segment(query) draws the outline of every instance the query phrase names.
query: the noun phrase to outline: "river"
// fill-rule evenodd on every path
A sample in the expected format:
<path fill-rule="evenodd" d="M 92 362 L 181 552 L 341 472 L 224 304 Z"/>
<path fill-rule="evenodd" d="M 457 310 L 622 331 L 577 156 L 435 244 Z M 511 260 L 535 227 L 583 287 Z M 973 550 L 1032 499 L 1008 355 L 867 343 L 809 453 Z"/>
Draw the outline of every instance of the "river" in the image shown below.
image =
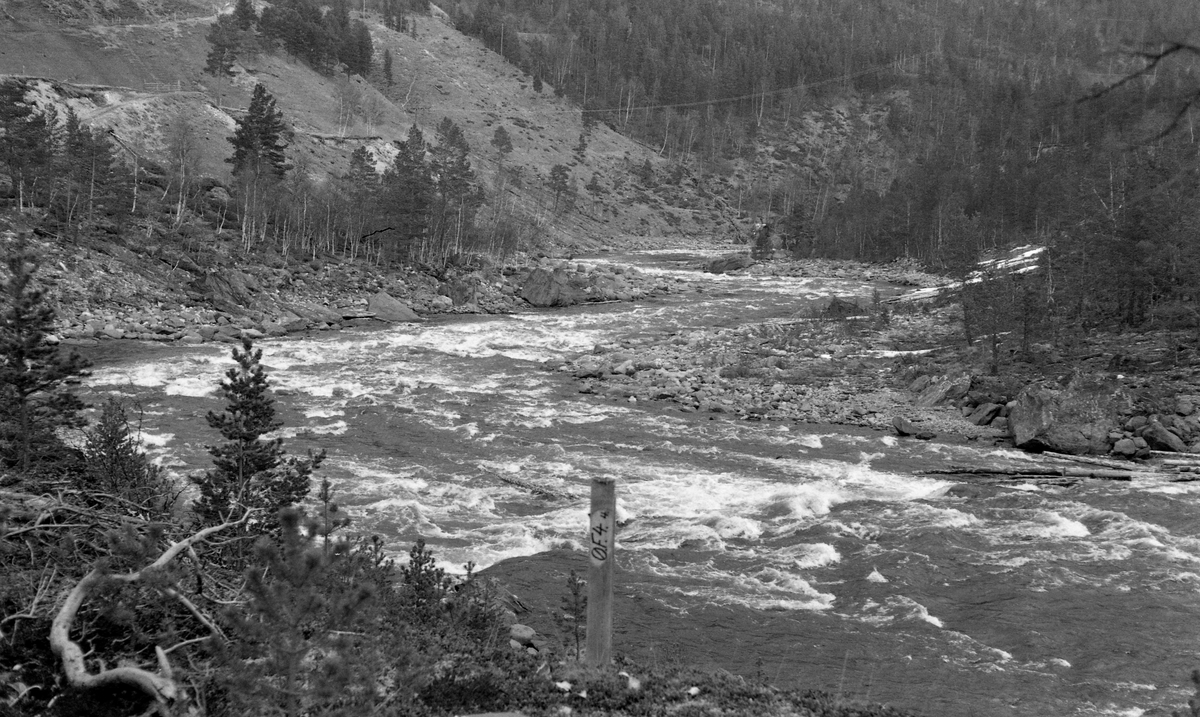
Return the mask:
<path fill-rule="evenodd" d="M 994 485 L 917 475 L 922 468 L 1021 459 L 1009 449 L 962 442 L 922 442 L 846 427 L 742 421 L 730 414 L 686 413 L 669 404 L 628 402 L 581 394 L 569 375 L 553 368 L 597 344 L 663 338 L 688 327 L 721 326 L 785 317 L 830 295 L 865 298 L 877 287 L 860 281 L 696 275 L 686 255 L 648 252 L 620 258 L 657 271 L 706 281 L 705 291 L 633 303 L 593 305 L 499 317 L 455 316 L 383 329 L 356 329 L 261 341 L 290 452 L 321 447 L 330 453 L 324 471 L 361 532 L 379 533 L 398 556 L 422 536 L 447 568 L 458 571 L 469 561 L 552 597 L 566 592 L 560 574 L 575 561 L 584 534 L 590 480 L 602 474 L 618 478 L 619 513 L 616 651 L 646 661 L 674 659 L 891 704 L 929 715 L 1166 715 L 1187 702 L 1187 674 L 1200 664 L 1200 483 L 1082 481 L 1072 486 Z M 89 398 L 116 393 L 139 407 L 145 447 L 180 476 L 208 465 L 205 444 L 218 441 L 202 417 L 221 406 L 216 383 L 231 363 L 228 345 L 153 347 L 100 360 L 88 384 Z"/>

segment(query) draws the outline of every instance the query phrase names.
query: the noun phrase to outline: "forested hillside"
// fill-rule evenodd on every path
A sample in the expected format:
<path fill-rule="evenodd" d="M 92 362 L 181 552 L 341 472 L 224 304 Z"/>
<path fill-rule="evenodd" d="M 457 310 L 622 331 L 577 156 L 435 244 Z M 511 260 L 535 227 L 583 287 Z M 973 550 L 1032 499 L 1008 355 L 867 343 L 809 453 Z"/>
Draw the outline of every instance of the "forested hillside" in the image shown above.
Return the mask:
<path fill-rule="evenodd" d="M 1200 262 L 1194 243 L 1195 139 L 1188 100 L 1196 91 L 1194 51 L 1177 52 L 1134 81 L 1121 83 L 1171 42 L 1186 42 L 1200 25 L 1195 7 L 1187 3 L 903 0 L 853 3 L 794 0 L 764 2 L 482 0 L 455 4 L 458 25 L 516 64 L 578 101 L 590 116 L 658 148 L 679 163 L 721 175 L 740 157 L 762 174 L 738 204 L 750 213 L 776 222 L 789 248 L 801 255 L 880 259 L 913 255 L 940 269 L 957 270 L 990 248 L 1030 242 L 1051 245 L 1058 294 L 1045 287 L 1037 300 L 1090 322 L 1138 324 L 1152 320 L 1195 321 L 1193 274 Z M 832 148 L 811 140 L 811 132 L 830 126 L 820 118 L 838 112 L 846 141 Z"/>

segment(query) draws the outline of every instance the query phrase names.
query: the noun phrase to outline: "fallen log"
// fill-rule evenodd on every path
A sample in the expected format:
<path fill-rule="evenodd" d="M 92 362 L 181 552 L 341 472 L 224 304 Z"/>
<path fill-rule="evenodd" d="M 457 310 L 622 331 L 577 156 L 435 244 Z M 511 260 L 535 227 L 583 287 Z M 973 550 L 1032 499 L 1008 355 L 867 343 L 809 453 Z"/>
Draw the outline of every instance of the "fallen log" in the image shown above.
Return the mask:
<path fill-rule="evenodd" d="M 1160 461 L 1162 465 L 1169 466 L 1189 467 L 1200 468 L 1200 455 L 1195 458 L 1167 458 Z"/>
<path fill-rule="evenodd" d="M 1090 456 L 1081 456 L 1061 453 L 1050 451 L 1043 451 L 1041 455 L 1056 459 L 1080 463 L 1090 464 L 1119 470 L 1123 470 L 1139 472 L 1148 472 L 1152 469 L 1142 465 L 1119 460 L 1099 458 Z"/>
<path fill-rule="evenodd" d="M 514 477 L 504 476 L 497 474 L 491 474 L 502 482 L 521 488 L 539 496 L 551 498 L 570 498 L 571 496 L 564 492 Z"/>
<path fill-rule="evenodd" d="M 919 472 L 926 475 L 981 475 L 988 476 L 1003 475 L 1027 478 L 1038 477 L 1059 477 L 1090 478 L 1123 481 L 1133 480 L 1133 472 L 1107 469 L 1090 469 L 1065 466 L 1059 467 L 1041 467 L 1033 466 L 1011 467 L 974 467 L 952 466 L 944 469 L 933 469 Z"/>

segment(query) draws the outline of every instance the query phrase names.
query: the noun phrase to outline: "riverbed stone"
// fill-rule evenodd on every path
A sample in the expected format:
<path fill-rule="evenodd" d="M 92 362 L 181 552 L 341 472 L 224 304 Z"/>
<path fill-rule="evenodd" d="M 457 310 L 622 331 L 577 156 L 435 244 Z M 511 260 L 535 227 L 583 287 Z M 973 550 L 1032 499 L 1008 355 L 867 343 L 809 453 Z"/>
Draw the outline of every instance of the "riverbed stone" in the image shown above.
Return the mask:
<path fill-rule="evenodd" d="M 1109 452 L 1108 433 L 1118 427 L 1118 417 L 1129 409 L 1130 401 L 1123 389 L 1114 382 L 1104 380 L 1092 381 L 1079 380 L 1062 390 L 1034 384 L 1021 391 L 1009 416 L 1014 442 L 1017 447 L 1029 450 L 1048 450 L 1071 454 L 1104 454 Z"/>
<path fill-rule="evenodd" d="M 1157 421 L 1150 421 L 1144 429 L 1141 434 L 1151 449 L 1165 451 L 1188 452 L 1187 446 L 1181 438 Z"/>
<path fill-rule="evenodd" d="M 374 313 L 377 319 L 390 322 L 416 322 L 422 319 L 407 305 L 392 296 L 385 291 L 380 290 L 369 299 L 367 306 L 368 311 Z"/>
<path fill-rule="evenodd" d="M 1001 404 L 993 403 L 983 403 L 971 410 L 967 420 L 974 425 L 982 426 L 989 425 L 999 414 L 1002 408 Z"/>
<path fill-rule="evenodd" d="M 584 294 L 572 286 L 568 272 L 560 268 L 552 270 L 538 268 L 530 272 L 521 286 L 520 296 L 530 304 L 536 307 L 568 306 L 578 303 L 584 298 Z"/>
<path fill-rule="evenodd" d="M 706 263 L 703 270 L 708 273 L 721 274 L 746 268 L 752 266 L 755 262 L 749 254 L 735 253 L 715 258 Z"/>
<path fill-rule="evenodd" d="M 1122 456 L 1128 458 L 1134 457 L 1138 452 L 1138 448 L 1133 439 L 1129 438 L 1123 438 L 1115 442 L 1111 451 L 1113 455 Z"/>
<path fill-rule="evenodd" d="M 969 392 L 971 385 L 971 377 L 967 375 L 960 375 L 956 376 L 946 376 L 931 382 L 914 401 L 916 406 L 928 408 L 941 404 L 959 400 Z"/>

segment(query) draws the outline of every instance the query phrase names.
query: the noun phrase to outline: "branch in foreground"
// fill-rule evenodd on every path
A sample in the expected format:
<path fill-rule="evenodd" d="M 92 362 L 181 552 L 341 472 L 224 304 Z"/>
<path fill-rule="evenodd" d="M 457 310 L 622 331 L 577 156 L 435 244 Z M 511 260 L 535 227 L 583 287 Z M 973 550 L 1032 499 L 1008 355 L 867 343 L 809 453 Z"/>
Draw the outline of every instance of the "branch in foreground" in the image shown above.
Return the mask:
<path fill-rule="evenodd" d="M 252 512 L 248 511 L 240 519 L 204 529 L 189 537 L 172 544 L 156 560 L 139 570 L 125 574 L 108 575 L 98 569 L 93 569 L 71 590 L 51 625 L 49 640 L 53 652 L 60 657 L 64 673 L 70 685 L 86 689 L 117 683 L 128 685 L 139 689 L 157 701 L 160 714 L 167 714 L 167 704 L 185 696 L 183 690 L 175 681 L 165 653 L 161 648 L 156 648 L 159 664 L 158 672 L 130 666 L 122 666 L 102 670 L 97 673 L 88 672 L 81 646 L 70 639 L 70 631 L 78 611 L 92 588 L 105 579 L 112 579 L 128 583 L 136 582 L 147 572 L 163 568 L 182 552 L 216 533 L 245 522 Z"/>

